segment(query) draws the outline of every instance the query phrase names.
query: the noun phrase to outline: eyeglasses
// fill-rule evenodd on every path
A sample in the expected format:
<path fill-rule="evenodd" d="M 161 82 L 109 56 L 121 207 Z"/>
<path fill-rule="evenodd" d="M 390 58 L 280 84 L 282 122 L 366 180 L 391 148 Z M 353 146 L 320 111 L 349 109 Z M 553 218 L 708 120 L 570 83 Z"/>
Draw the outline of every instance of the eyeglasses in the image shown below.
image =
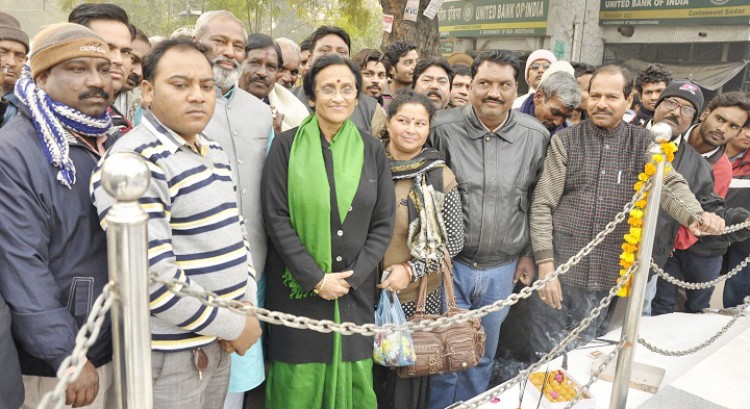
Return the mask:
<path fill-rule="evenodd" d="M 334 97 L 339 92 L 344 98 L 349 98 L 357 94 L 356 87 L 346 86 L 340 89 L 336 89 L 335 87 L 331 86 L 325 86 L 316 90 L 323 96 L 330 98 Z"/>
<path fill-rule="evenodd" d="M 541 68 L 543 68 L 545 70 L 549 68 L 550 66 L 550 64 L 546 63 L 547 64 L 543 63 L 541 64 L 538 63 L 530 65 L 530 70 L 538 70 Z"/>
<path fill-rule="evenodd" d="M 671 111 L 679 107 L 681 114 L 687 117 L 691 117 L 697 112 L 693 107 L 679 104 L 678 102 L 672 99 L 666 98 L 662 102 L 667 110 Z"/>

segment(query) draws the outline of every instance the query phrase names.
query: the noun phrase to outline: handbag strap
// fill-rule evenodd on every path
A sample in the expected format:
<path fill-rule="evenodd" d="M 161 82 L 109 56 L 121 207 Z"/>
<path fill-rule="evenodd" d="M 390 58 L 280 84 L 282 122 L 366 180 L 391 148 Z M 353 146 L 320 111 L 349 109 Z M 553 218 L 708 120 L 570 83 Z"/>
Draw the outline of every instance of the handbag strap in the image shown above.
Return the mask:
<path fill-rule="evenodd" d="M 456 305 L 453 280 L 452 277 L 452 262 L 449 254 L 446 249 L 443 260 L 444 262 L 443 281 L 444 289 L 446 296 L 446 300 L 448 307 L 455 307 Z M 420 280 L 419 291 L 416 304 L 416 309 L 415 313 L 420 314 L 425 314 L 427 291 L 427 277 L 423 276 Z"/>

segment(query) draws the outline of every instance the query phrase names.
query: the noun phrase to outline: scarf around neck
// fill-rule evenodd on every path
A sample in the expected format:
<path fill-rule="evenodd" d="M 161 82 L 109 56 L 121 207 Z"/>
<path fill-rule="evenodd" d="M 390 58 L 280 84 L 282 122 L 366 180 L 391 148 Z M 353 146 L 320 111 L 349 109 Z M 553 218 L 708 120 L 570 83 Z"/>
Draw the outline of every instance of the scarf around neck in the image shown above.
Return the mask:
<path fill-rule="evenodd" d="M 310 115 L 301 124 L 296 132 L 290 153 L 288 168 L 288 200 L 291 224 L 297 233 L 303 245 L 325 274 L 331 272 L 332 262 L 331 231 L 331 189 L 322 152 L 321 136 L 318 119 L 315 115 Z M 347 120 L 332 139 L 329 148 L 332 152 L 334 186 L 337 206 L 341 223 L 343 224 L 358 188 L 364 161 L 364 142 L 357 129 L 350 120 Z M 282 276 L 283 284 L 291 289 L 290 299 L 301 299 L 310 296 L 300 285 L 287 267 Z"/>
<path fill-rule="evenodd" d="M 28 64 L 24 66 L 22 74 L 15 84 L 15 94 L 23 104 L 27 106 L 31 114 L 31 119 L 40 139 L 48 163 L 59 169 L 56 180 L 70 189 L 76 180 L 75 167 L 69 156 L 69 148 L 64 129 L 69 129 L 78 134 L 90 137 L 99 137 L 105 135 L 111 125 L 111 119 L 109 114 L 106 110 L 100 117 L 92 117 L 59 102 L 52 100 L 46 92 L 37 86 L 31 76 L 30 68 Z"/>
<path fill-rule="evenodd" d="M 443 181 L 443 170 L 446 166 L 444 159 L 438 151 L 430 148 L 425 148 L 414 158 L 407 160 L 396 160 L 389 154 L 391 169 L 394 181 L 405 179 L 413 179 L 407 201 L 409 222 L 407 244 L 410 254 L 414 257 L 424 262 L 428 273 L 441 271 L 443 264 L 443 259 L 447 246 L 447 233 L 444 219 L 445 197 Z"/>

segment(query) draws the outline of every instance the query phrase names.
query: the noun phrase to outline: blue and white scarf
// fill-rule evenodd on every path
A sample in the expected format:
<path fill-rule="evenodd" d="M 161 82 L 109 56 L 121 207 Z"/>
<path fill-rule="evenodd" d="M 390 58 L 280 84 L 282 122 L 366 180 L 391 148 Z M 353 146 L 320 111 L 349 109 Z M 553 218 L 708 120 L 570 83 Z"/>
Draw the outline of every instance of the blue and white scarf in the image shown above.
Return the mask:
<path fill-rule="evenodd" d="M 29 65 L 25 65 L 21 76 L 15 86 L 15 93 L 19 100 L 29 108 L 32 121 L 38 133 L 47 159 L 50 164 L 60 169 L 57 175 L 57 180 L 70 189 L 76 180 L 75 173 L 75 167 L 69 156 L 69 146 L 65 134 L 64 127 L 87 137 L 99 137 L 106 134 L 111 125 L 111 119 L 107 110 L 97 118 L 85 114 L 71 107 L 50 99 L 45 91 L 37 87 L 31 76 Z"/>

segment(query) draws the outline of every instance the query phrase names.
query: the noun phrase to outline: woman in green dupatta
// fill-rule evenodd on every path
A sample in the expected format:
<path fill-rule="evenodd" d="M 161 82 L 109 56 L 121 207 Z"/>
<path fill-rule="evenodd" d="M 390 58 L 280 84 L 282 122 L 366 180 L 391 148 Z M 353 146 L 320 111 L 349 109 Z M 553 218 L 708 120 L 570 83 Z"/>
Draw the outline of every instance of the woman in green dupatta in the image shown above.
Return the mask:
<path fill-rule="evenodd" d="M 386 152 L 389 158 L 395 191 L 396 222 L 394 236 L 384 256 L 385 270 L 391 273 L 378 287 L 397 292 L 407 319 L 415 313 L 420 278 L 426 280 L 428 290 L 426 314 L 440 314 L 442 307 L 442 277 L 444 266 L 443 260 L 446 250 L 452 258 L 464 248 L 464 230 L 461 201 L 455 176 L 447 166 L 441 154 L 433 149 L 424 147 L 429 133 L 430 123 L 436 109 L 429 98 L 410 90 L 406 90 L 398 95 L 388 107 Z M 429 377 L 399 378 L 392 369 L 375 365 L 374 369 L 375 387 L 380 409 L 421 409 L 426 407 L 429 399 Z"/>
<path fill-rule="evenodd" d="M 379 140 L 359 131 L 349 119 L 354 109 L 361 84 L 359 71 L 354 64 L 338 55 L 330 54 L 317 58 L 305 77 L 304 89 L 315 112 L 298 127 L 280 134 L 274 140 L 265 165 L 261 187 L 264 219 L 270 241 L 267 267 L 267 305 L 270 309 L 307 317 L 360 324 L 373 323 L 378 265 L 392 237 L 394 218 L 392 181 L 385 150 Z M 377 404 L 372 381 L 372 337 L 300 330 L 282 326 L 270 326 L 269 331 L 269 356 L 271 364 L 266 391 L 266 407 L 270 409 L 303 408 L 348 409 L 375 408 Z"/>

